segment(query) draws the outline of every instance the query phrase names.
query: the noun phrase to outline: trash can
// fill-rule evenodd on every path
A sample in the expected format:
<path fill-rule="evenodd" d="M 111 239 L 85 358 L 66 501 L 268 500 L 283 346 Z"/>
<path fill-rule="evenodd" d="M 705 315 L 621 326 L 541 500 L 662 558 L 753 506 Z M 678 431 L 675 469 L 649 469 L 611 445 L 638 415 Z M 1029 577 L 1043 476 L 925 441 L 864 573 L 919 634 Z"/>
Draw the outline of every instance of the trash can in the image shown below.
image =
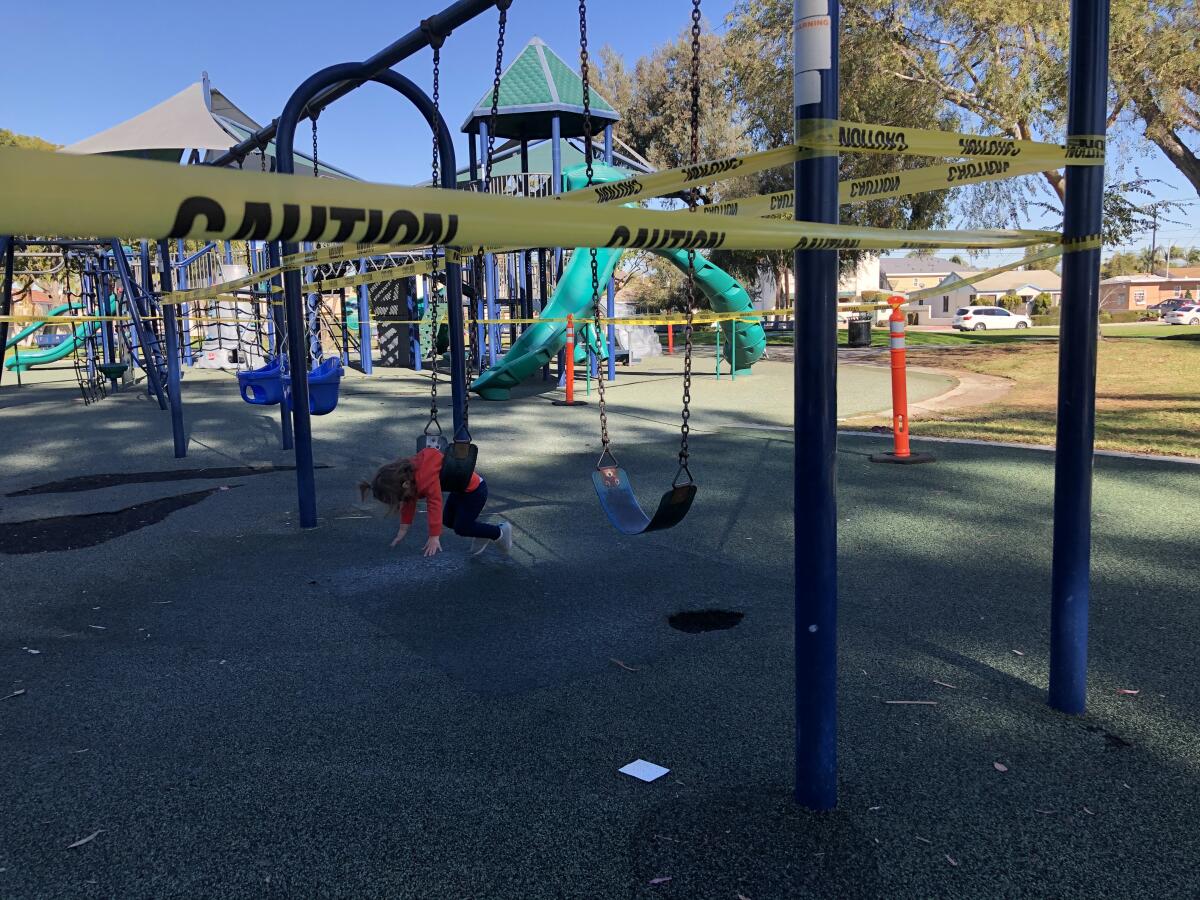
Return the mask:
<path fill-rule="evenodd" d="M 848 348 L 867 348 L 871 346 L 871 339 L 872 323 L 870 315 L 866 314 L 848 320 Z"/>

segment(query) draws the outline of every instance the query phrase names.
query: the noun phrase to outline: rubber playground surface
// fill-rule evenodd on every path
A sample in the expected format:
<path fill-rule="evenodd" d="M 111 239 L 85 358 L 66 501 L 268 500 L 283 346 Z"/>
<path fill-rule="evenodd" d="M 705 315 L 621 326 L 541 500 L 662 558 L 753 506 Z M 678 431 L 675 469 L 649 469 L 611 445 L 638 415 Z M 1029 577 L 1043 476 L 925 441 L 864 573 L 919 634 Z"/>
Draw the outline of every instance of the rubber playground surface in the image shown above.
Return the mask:
<path fill-rule="evenodd" d="M 1046 707 L 1052 454 L 993 447 L 935 444 L 936 465 L 891 468 L 867 461 L 882 439 L 840 436 L 840 809 L 817 817 L 792 805 L 792 636 L 793 574 L 791 366 L 765 361 L 747 378 L 696 379 L 693 449 L 700 492 L 689 518 L 674 531 L 623 539 L 602 519 L 589 480 L 597 449 L 595 407 L 553 408 L 539 383 L 521 387 L 510 404 L 472 403 L 472 427 L 495 513 L 514 523 L 514 556 L 466 558 L 464 541 L 448 536 L 444 555 L 420 560 L 421 518 L 405 546 L 388 550 L 394 525 L 358 499 L 354 484 L 392 453 L 410 449 L 428 403 L 426 384 L 409 375 L 351 376 L 335 414 L 314 420 L 320 528 L 298 531 L 289 455 L 278 449 L 278 413 L 238 401 L 231 375 L 189 372 L 182 388 L 191 441 L 188 459 L 172 461 L 169 417 L 134 389 L 84 409 L 69 372 L 30 373 L 37 386 L 0 386 L 0 743 L 1 747 L 0 897 L 418 897 L 422 898 L 1194 896 L 1200 846 L 1200 679 L 1195 664 L 1200 473 L 1193 465 L 1097 458 L 1089 714 L 1069 719 Z M 615 449 L 650 504 L 674 475 L 679 385 L 673 360 L 640 365 L 611 392 Z M 887 406 L 887 370 L 842 368 L 843 416 Z M 673 613 L 707 608 L 744 613 L 735 628 L 690 634 L 667 624 Z M 649 784 L 616 772 L 639 757 L 672 770 Z M 126 475 L 59 486 L 59 492 L 12 494 L 79 475 Z M 952 383 L 915 380 L 909 395 L 931 397 Z"/>

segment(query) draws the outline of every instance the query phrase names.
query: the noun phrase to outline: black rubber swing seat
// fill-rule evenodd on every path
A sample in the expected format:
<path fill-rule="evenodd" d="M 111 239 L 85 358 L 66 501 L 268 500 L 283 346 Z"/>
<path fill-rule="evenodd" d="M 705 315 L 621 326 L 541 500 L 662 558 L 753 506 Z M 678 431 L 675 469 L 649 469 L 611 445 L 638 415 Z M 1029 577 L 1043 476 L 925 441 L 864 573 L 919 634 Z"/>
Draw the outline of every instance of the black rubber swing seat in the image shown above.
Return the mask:
<path fill-rule="evenodd" d="M 697 491 L 697 486 L 693 483 L 672 486 L 661 498 L 653 517 L 648 516 L 641 506 L 634 492 L 627 471 L 618 465 L 598 466 L 591 475 L 601 506 L 612 525 L 620 532 L 627 535 L 635 535 L 672 528 L 683 520 L 689 512 Z"/>
<path fill-rule="evenodd" d="M 468 436 L 465 440 L 456 438 L 445 451 L 440 476 L 442 489 L 449 492 L 459 493 L 467 491 L 477 463 L 478 449 Z"/>

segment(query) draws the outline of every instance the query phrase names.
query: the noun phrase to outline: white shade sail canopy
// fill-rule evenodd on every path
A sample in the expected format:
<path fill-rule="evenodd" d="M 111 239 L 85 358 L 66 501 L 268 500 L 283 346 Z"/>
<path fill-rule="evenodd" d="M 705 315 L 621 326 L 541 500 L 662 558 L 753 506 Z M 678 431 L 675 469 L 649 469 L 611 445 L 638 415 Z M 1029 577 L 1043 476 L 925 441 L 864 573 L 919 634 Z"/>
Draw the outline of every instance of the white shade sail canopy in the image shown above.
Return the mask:
<path fill-rule="evenodd" d="M 61 152 L 76 154 L 133 153 L 139 151 L 177 151 L 181 154 L 184 149 L 226 150 L 238 141 L 218 124 L 206 103 L 203 82 L 196 82 L 177 94 L 140 114 L 95 135 L 63 148 Z"/>

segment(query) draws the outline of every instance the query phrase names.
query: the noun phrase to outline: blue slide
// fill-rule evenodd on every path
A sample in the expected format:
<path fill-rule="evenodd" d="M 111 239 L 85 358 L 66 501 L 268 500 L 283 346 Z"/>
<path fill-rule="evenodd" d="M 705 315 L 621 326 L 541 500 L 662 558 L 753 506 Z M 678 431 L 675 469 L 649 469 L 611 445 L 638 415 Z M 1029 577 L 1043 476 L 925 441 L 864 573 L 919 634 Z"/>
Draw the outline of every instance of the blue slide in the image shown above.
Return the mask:
<path fill-rule="evenodd" d="M 553 360 L 566 344 L 566 321 L 546 321 L 530 325 L 498 363 L 483 373 L 471 386 L 485 400 L 508 400 L 512 389 Z M 568 314 L 585 318 L 592 314 L 592 283 L 590 255 L 587 249 L 577 249 L 572 254 L 555 291 L 541 316 L 546 319 L 564 319 Z M 733 313 L 753 310 L 752 301 L 742 285 L 728 273 L 696 254 L 696 283 L 716 313 Z M 744 322 L 722 322 L 725 358 L 729 360 L 732 346 L 736 346 L 736 357 L 730 361 L 738 372 L 746 372 L 762 355 L 766 346 L 766 335 L 758 321 Z M 597 249 L 598 278 L 600 286 L 606 285 L 622 255 L 622 249 Z M 620 180 L 629 174 L 605 165 L 595 165 L 594 182 Z M 687 250 L 655 250 L 685 272 L 689 269 Z M 575 168 L 564 177 L 570 187 L 583 187 L 582 168 Z M 584 336 L 577 336 L 577 354 L 581 350 Z M 577 326 L 577 332 L 582 332 L 585 326 Z"/>

